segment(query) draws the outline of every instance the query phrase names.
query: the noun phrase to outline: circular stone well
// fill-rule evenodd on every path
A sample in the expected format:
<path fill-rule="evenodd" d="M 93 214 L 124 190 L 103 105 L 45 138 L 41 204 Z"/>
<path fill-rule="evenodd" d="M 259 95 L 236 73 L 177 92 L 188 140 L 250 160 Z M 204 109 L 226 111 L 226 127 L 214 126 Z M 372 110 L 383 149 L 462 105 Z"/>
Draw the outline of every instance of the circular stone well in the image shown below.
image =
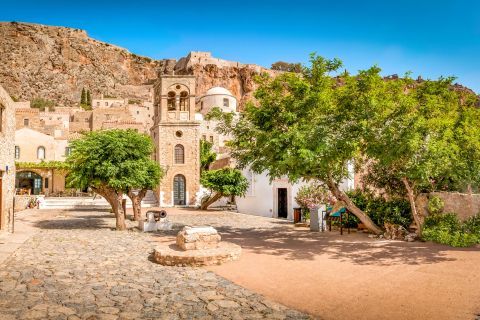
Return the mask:
<path fill-rule="evenodd" d="M 193 250 L 183 250 L 175 244 L 160 246 L 154 249 L 153 257 L 153 261 L 162 265 L 171 266 L 181 266 L 185 267 L 190 266 L 199 266 L 216 265 L 224 263 L 224 262 L 238 260 L 241 254 L 241 246 L 227 242 L 220 242 L 216 248 Z"/>

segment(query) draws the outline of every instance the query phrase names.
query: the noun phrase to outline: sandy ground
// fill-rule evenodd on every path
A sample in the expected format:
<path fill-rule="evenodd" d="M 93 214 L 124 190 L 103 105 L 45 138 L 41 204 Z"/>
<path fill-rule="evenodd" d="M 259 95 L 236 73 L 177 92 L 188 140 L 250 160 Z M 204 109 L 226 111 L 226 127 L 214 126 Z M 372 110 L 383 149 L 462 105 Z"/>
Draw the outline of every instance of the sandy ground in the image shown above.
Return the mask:
<path fill-rule="evenodd" d="M 480 248 L 456 249 L 430 243 L 415 242 L 411 243 L 373 240 L 362 234 L 353 234 L 341 236 L 336 232 L 314 233 L 287 226 L 277 230 L 247 230 L 237 229 L 222 233 L 223 239 L 239 244 L 243 249 L 241 261 L 208 268 L 223 277 L 285 305 L 327 319 L 475 319 L 480 312 Z"/>

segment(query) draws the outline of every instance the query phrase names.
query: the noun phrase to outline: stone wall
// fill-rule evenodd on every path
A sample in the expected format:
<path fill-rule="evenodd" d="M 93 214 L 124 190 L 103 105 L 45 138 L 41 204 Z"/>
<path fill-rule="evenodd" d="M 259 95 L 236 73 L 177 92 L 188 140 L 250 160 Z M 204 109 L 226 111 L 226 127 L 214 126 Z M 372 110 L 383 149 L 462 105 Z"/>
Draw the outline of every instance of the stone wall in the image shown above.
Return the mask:
<path fill-rule="evenodd" d="M 436 196 L 440 198 L 444 201 L 445 206 L 443 211 L 446 212 L 456 213 L 461 220 L 465 220 L 470 217 L 479 213 L 480 213 L 480 194 L 466 194 L 460 193 L 438 192 L 427 194 L 422 194 L 417 197 L 416 203 L 421 215 L 428 216 L 428 201 L 430 197 Z"/>
<path fill-rule="evenodd" d="M 2 190 L 0 198 L 0 230 L 6 230 L 13 231 L 13 199 L 15 191 L 15 174 L 14 149 L 15 123 L 15 104 L 8 93 L 7 93 L 0 84 L 0 108 L 4 109 L 1 111 L 0 144 L 0 176 L 1 190 Z"/>

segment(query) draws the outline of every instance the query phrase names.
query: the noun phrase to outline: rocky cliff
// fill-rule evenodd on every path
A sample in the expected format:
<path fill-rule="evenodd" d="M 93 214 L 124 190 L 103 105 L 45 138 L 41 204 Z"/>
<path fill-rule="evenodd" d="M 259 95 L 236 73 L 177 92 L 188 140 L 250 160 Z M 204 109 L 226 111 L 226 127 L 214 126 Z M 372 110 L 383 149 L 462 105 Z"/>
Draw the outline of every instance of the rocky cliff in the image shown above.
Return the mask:
<path fill-rule="evenodd" d="M 11 22 L 0 23 L 0 82 L 13 97 L 23 100 L 30 100 L 38 97 L 54 100 L 57 104 L 70 106 L 78 104 L 82 88 L 89 88 L 94 97 L 103 94 L 126 98 L 148 98 L 151 85 L 159 74 L 169 73 L 197 75 L 197 93 L 201 94 L 213 86 L 223 86 L 230 90 L 239 100 L 241 104 L 252 94 L 254 88 L 253 77 L 260 72 L 273 72 L 258 66 L 241 64 L 213 58 L 206 52 L 192 52 L 188 56 L 177 61 L 171 59 L 155 60 L 133 54 L 122 48 L 89 38 L 85 31 L 77 29 Z"/>

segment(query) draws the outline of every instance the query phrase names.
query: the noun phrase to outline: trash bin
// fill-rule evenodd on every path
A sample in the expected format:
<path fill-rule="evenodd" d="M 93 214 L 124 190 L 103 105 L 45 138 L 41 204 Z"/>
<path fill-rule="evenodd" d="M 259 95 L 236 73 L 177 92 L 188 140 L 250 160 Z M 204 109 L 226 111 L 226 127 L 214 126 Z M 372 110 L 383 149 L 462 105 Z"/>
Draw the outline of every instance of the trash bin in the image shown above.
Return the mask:
<path fill-rule="evenodd" d="M 301 208 L 296 208 L 292 209 L 294 210 L 294 223 L 298 223 L 301 222 Z"/>

